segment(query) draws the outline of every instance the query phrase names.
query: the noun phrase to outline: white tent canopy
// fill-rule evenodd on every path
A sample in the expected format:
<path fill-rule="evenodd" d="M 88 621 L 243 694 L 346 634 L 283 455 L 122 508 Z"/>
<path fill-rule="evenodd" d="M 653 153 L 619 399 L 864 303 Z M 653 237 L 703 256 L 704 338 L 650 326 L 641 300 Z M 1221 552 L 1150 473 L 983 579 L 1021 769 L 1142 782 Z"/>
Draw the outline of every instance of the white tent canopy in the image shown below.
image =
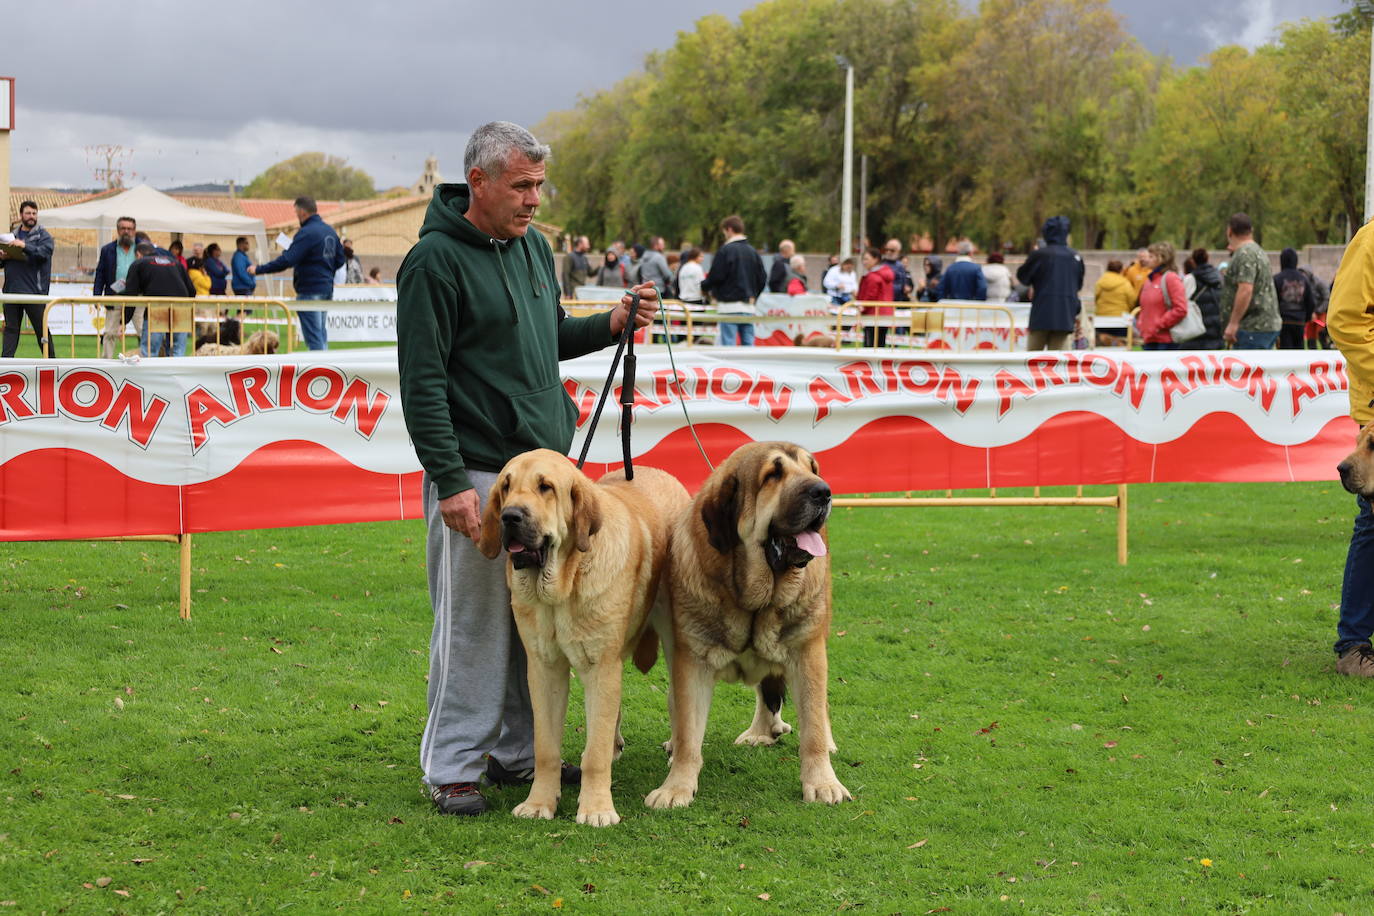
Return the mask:
<path fill-rule="evenodd" d="M 89 229 L 97 231 L 97 246 L 102 245 L 114 237 L 116 220 L 125 216 L 134 218 L 140 231 L 159 231 L 226 236 L 252 236 L 256 242 L 258 262 L 265 260 L 268 250 L 263 220 L 242 215 L 190 206 L 145 184 L 112 196 L 59 208 L 44 210 L 41 215 L 41 224 L 50 229 Z"/>

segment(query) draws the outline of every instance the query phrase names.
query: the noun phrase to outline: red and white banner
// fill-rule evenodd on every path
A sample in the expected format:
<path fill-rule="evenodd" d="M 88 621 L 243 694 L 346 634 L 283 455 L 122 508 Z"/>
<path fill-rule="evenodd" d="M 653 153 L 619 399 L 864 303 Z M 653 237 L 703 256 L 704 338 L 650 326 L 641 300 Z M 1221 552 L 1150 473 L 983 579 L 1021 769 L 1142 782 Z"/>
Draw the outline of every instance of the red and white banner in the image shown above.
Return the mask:
<path fill-rule="evenodd" d="M 636 463 L 668 469 L 694 488 L 708 472 L 684 421 L 681 397 L 713 462 L 747 440 L 791 439 L 817 453 L 824 474 L 839 493 L 1158 481 L 1283 481 L 1328 479 L 1353 442 L 1344 363 L 1334 351 L 996 354 L 939 355 L 914 351 L 837 351 L 800 348 L 701 348 L 676 350 L 676 370 L 661 347 L 639 353 L 633 444 Z M 419 469 L 402 418 L 394 351 L 337 351 L 326 354 L 145 360 L 140 363 L 0 360 L 0 540 L 154 534 L 410 518 L 420 516 Z M 563 363 L 567 388 L 583 415 L 574 450 L 579 450 L 612 351 Z M 613 395 L 593 441 L 590 472 L 616 466 L 620 456 L 617 398 Z"/>

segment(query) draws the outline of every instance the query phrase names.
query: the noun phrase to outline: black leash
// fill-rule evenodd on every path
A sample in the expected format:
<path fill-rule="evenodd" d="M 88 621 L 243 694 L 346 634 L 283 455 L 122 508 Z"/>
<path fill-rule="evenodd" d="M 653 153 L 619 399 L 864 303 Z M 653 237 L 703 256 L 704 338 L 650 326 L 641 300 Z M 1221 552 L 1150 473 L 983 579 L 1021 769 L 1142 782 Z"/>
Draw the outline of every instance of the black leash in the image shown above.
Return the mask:
<path fill-rule="evenodd" d="M 580 471 L 585 464 L 593 435 L 610 391 L 617 367 L 624 356 L 624 370 L 620 400 L 622 406 L 621 433 L 623 461 L 626 480 L 633 480 L 630 432 L 635 395 L 634 389 L 637 359 L 634 350 L 635 321 L 640 301 L 640 294 L 630 291 L 631 303 L 625 326 L 622 330 L 606 381 L 591 419 L 577 465 Z"/>

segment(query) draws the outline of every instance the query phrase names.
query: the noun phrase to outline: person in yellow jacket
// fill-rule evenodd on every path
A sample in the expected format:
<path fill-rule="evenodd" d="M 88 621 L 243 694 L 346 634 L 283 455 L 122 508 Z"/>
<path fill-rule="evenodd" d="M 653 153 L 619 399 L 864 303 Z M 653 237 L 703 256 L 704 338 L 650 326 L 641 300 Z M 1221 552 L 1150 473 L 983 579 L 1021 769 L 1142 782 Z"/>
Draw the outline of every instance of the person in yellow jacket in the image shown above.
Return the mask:
<path fill-rule="evenodd" d="M 1122 272 L 1122 263 L 1118 260 L 1112 260 L 1107 263 L 1105 271 L 1096 283 L 1094 291 L 1096 317 L 1111 317 L 1127 315 L 1136 304 L 1139 290 Z M 1124 328 L 1104 328 L 1098 332 L 1099 343 L 1113 345 L 1125 340 L 1126 332 Z"/>
<path fill-rule="evenodd" d="M 1138 295 L 1152 269 L 1145 265 L 1149 249 L 1144 247 L 1138 250 L 1136 259 L 1126 266 L 1123 275 L 1132 285 Z"/>
<path fill-rule="evenodd" d="M 1374 221 L 1362 227 L 1346 248 L 1333 283 L 1327 317 L 1329 334 L 1345 357 L 1352 419 L 1362 428 L 1374 420 Z M 1348 551 L 1341 594 L 1340 611 L 1335 648 L 1338 658 L 1335 671 L 1346 676 L 1374 677 L 1374 651 L 1370 641 L 1374 631 L 1374 513 L 1365 495 L 1357 495 L 1358 510 Z M 1342 465 L 1343 483 L 1346 471 Z"/>
<path fill-rule="evenodd" d="M 187 272 L 195 288 L 196 296 L 200 297 L 210 295 L 211 279 L 205 269 L 202 259 L 193 256 L 187 260 L 186 265 Z"/>

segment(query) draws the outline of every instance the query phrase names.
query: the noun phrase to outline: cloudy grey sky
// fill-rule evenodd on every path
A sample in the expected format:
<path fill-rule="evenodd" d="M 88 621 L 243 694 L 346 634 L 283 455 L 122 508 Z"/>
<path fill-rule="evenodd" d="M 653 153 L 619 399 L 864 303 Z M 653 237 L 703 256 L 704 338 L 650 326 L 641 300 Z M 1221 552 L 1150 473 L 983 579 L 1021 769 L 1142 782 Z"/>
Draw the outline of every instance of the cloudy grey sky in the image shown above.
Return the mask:
<path fill-rule="evenodd" d="M 561 0 L 396 0 L 386 3 L 340 0 L 325 5 L 291 0 L 241 0 L 208 17 L 196 16 L 195 5 L 163 0 L 118 4 L 76 0 L 46 0 L 6 6 L 0 75 L 17 77 L 17 109 L 10 182 L 16 186 L 86 187 L 94 184 L 89 145 L 118 144 L 131 151 L 126 167 L 133 177 L 160 187 L 233 179 L 243 184 L 271 164 L 302 151 L 321 150 L 343 156 L 372 175 L 380 188 L 415 182 L 427 155 L 437 155 L 446 178 L 459 177 L 462 147 L 470 127 L 499 117 L 529 125 L 636 70 L 647 52 L 672 46 L 677 33 L 711 12 L 735 18 L 756 0 L 606 0 L 591 5 Z M 1333 14 L 1347 7 L 1343 0 L 1111 0 L 1146 48 L 1189 65 L 1218 44 L 1262 44 L 1283 21 Z"/>

